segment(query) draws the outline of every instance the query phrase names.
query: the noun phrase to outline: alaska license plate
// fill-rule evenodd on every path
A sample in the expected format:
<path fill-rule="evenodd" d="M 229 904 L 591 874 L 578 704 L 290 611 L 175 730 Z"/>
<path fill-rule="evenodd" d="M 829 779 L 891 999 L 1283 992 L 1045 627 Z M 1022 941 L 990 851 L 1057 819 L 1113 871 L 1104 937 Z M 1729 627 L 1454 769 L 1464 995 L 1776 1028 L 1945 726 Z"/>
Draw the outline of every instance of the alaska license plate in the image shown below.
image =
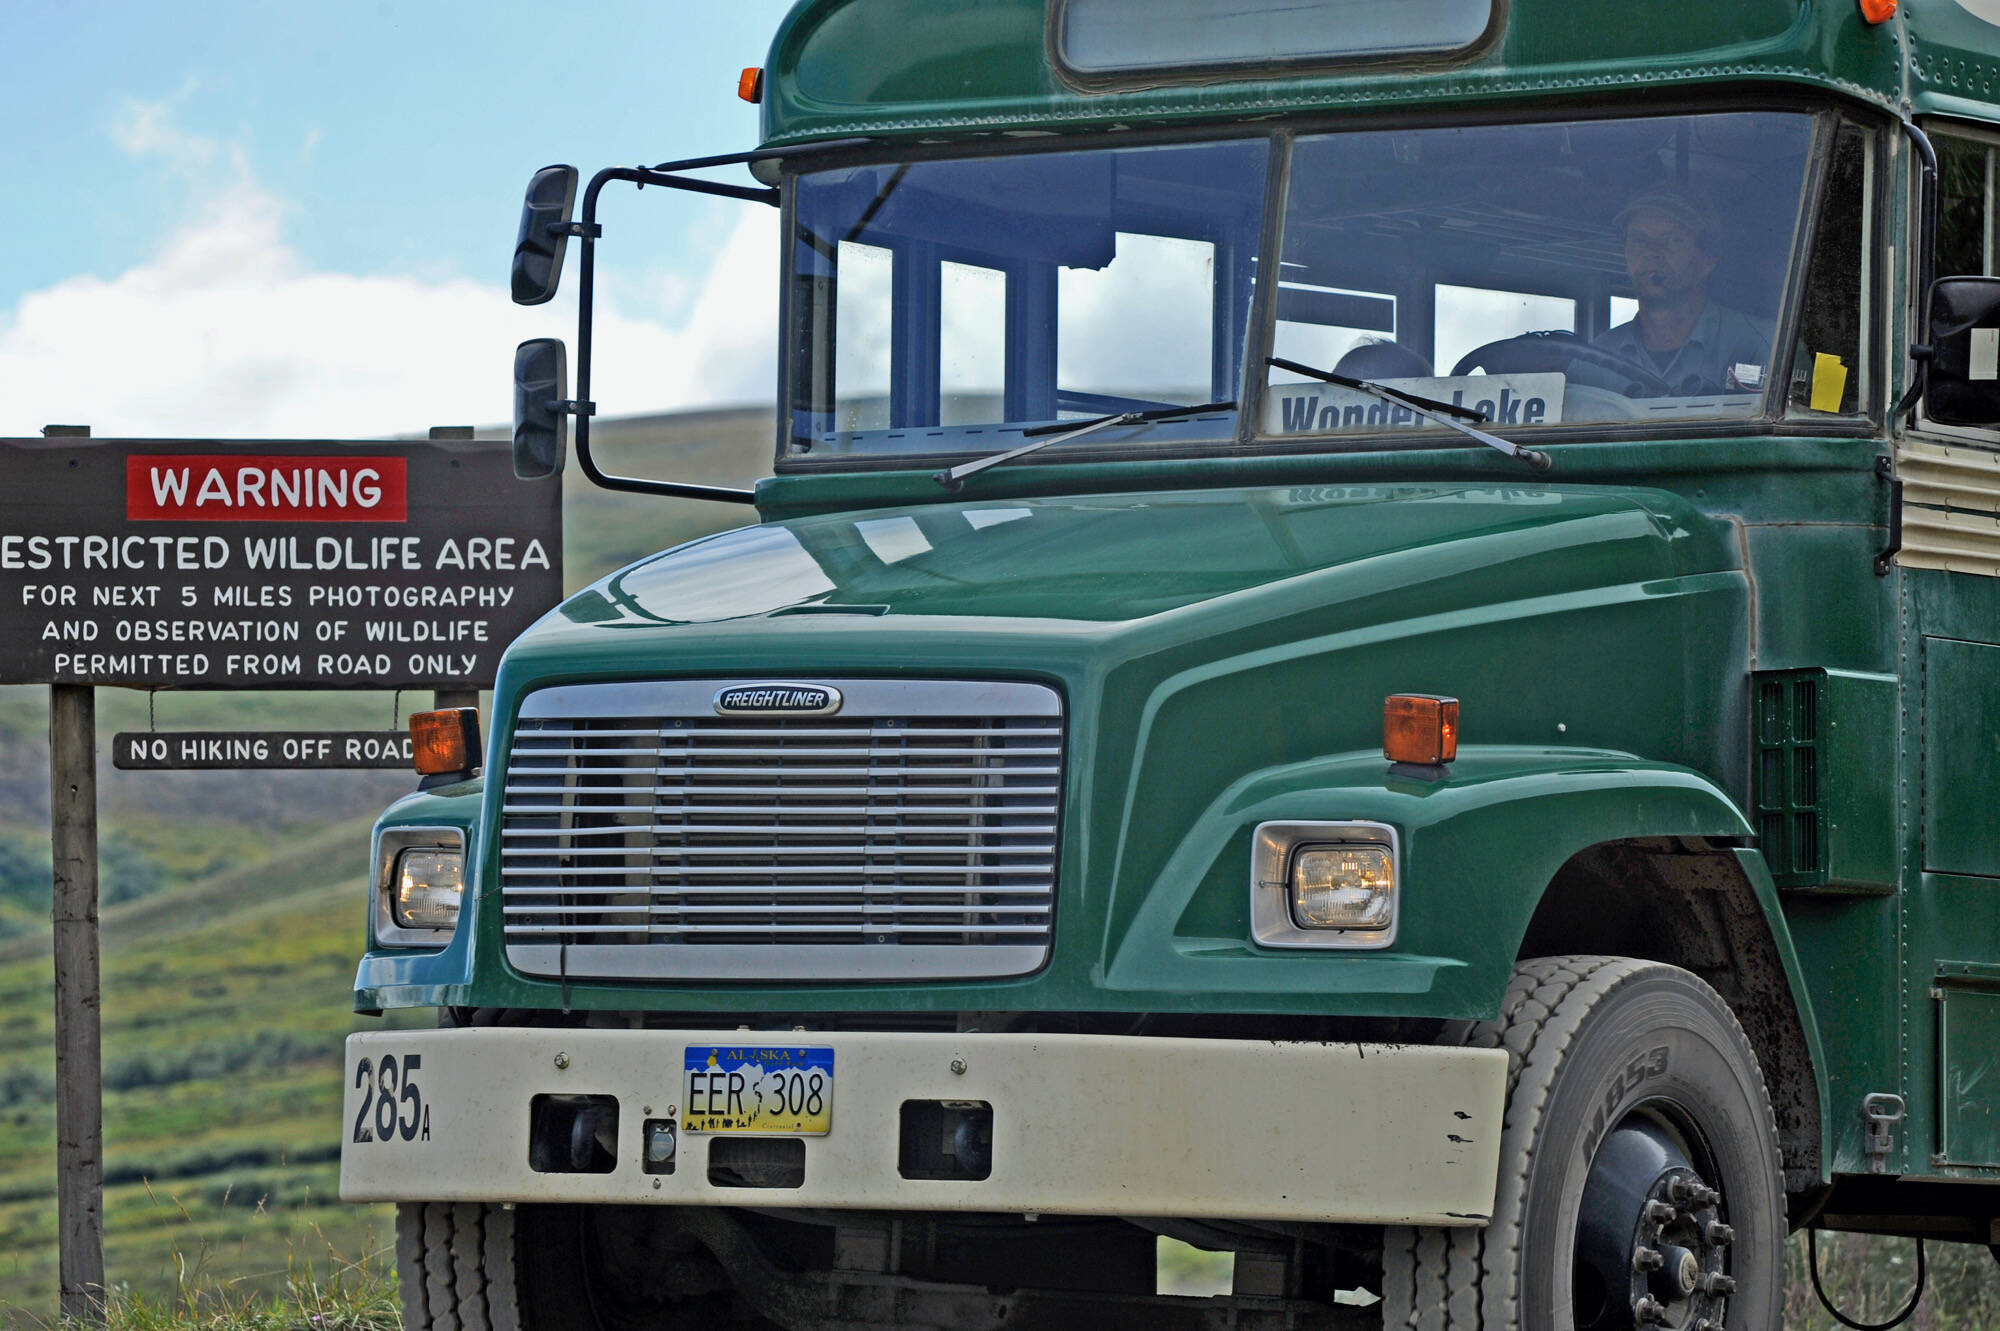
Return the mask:
<path fill-rule="evenodd" d="M 821 1047 L 743 1045 L 739 1046 L 693 1046 L 686 1048 L 682 1128 L 686 1132 L 824 1135 L 830 1131 L 834 1076 L 834 1049 Z"/>

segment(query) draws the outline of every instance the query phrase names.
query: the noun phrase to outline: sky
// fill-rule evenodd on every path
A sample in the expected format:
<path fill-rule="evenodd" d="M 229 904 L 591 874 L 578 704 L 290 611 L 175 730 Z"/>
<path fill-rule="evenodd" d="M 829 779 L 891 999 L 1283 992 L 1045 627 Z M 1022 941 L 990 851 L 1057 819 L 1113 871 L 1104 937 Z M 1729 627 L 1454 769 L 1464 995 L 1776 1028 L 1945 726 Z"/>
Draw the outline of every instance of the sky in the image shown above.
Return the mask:
<path fill-rule="evenodd" d="M 562 296 L 544 307 L 514 307 L 506 286 L 523 188 L 534 169 L 559 161 L 594 169 L 750 149 L 758 138 L 757 109 L 735 96 L 739 69 L 762 64 L 788 0 L 597 0 L 577 6 L 498 0 L 162 0 L 0 1 L 0 178 L 10 182 L 14 235 L 0 247 L 0 436 L 34 435 L 47 423 L 88 424 L 99 437 L 367 437 L 510 419 L 512 345 L 529 336 L 575 337 L 573 246 Z M 772 209 L 678 192 L 606 192 L 593 394 L 605 416 L 771 400 L 774 381 L 777 237 Z"/>

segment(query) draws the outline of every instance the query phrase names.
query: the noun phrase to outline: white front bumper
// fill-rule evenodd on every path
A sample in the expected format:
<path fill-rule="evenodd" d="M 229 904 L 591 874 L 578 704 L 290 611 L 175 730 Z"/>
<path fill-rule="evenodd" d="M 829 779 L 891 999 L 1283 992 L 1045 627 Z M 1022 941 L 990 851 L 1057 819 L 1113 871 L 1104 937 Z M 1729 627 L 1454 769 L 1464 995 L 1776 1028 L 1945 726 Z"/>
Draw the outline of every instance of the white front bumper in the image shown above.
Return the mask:
<path fill-rule="evenodd" d="M 1058 1035 L 556 1030 L 476 1028 L 352 1035 L 347 1042 L 341 1194 L 346 1201 L 558 1201 L 1023 1212 L 1456 1225 L 1483 1224 L 1493 1205 L 1507 1066 L 1505 1052 L 1434 1047 Z M 830 1133 L 805 1139 L 804 1185 L 783 1190 L 710 1184 L 707 1135 L 681 1132 L 674 1174 L 643 1172 L 642 1120 L 675 1117 L 681 1100 L 686 1046 L 741 1044 L 747 1040 L 833 1048 L 836 1080 Z M 900 1104 L 910 1100 L 986 1101 L 993 1109 L 992 1175 L 984 1180 L 913 1180 L 899 1176 Z M 615 1096 L 619 1104 L 616 1166 L 610 1173 L 535 1173 L 529 1166 L 530 1099 L 540 1094 Z M 385 1054 L 399 1067 L 394 1113 L 382 1111 L 373 1085 Z M 379 1120 L 393 1125 L 385 1140 L 372 1129 Z"/>

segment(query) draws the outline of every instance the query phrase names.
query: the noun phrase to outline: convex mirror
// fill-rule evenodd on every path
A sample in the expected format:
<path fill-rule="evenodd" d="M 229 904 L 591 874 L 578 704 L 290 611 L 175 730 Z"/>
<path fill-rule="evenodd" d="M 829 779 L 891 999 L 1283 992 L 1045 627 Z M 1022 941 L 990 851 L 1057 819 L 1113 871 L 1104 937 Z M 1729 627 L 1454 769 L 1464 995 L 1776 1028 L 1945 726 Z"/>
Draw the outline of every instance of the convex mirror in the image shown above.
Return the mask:
<path fill-rule="evenodd" d="M 559 285 L 579 174 L 573 165 L 554 165 L 538 170 L 531 179 L 526 192 L 512 268 L 511 289 L 513 302 L 524 305 L 544 304 L 554 296 Z"/>
<path fill-rule="evenodd" d="M 567 349 L 561 340 L 544 338 L 525 341 L 516 348 L 514 371 L 513 465 L 516 476 L 523 480 L 544 478 L 563 469 L 567 443 Z"/>
<path fill-rule="evenodd" d="M 1925 415 L 1934 423 L 1961 426 L 2000 426 L 2000 277 L 1949 277 L 1933 282 L 1930 298 L 1930 342 L 1932 349 L 1925 395 Z"/>

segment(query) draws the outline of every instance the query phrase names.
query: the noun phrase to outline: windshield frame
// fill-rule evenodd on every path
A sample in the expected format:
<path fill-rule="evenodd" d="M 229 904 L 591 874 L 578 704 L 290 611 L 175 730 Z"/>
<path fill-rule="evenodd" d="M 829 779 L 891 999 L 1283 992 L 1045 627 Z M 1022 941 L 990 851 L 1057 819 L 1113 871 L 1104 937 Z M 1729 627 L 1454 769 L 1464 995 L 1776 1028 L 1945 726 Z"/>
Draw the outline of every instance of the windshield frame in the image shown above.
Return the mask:
<path fill-rule="evenodd" d="M 1837 99 L 1766 87 L 1728 95 L 1689 96 L 1664 105 L 1611 104 L 1369 114 L 1297 116 L 1280 125 L 1212 125 L 1051 135 L 1025 148 L 1020 140 L 882 145 L 784 166 L 782 184 L 779 391 L 776 472 L 781 475 L 927 470 L 978 455 L 971 449 L 873 455 L 850 452 L 813 457 L 793 450 L 791 414 L 800 362 L 812 355 L 812 347 L 792 345 L 805 330 L 793 307 L 795 281 L 793 233 L 799 176 L 827 169 L 994 156 L 1262 139 L 1270 145 L 1258 252 L 1279 255 L 1297 139 L 1329 134 L 1674 118 L 1718 113 L 1783 112 L 1810 118 L 1811 135 L 1777 313 L 1774 365 L 1788 364 L 1798 334 L 1804 286 L 1835 139 L 1842 124 L 1862 126 L 1877 164 L 1874 189 L 1864 202 L 1875 234 L 1882 235 L 1891 173 L 1881 147 L 1886 120 L 1875 112 Z M 1275 340 L 1276 285 L 1259 281 L 1253 290 L 1243 351 L 1240 403 L 1230 437 L 1166 442 L 1139 432 L 1123 440 L 1092 438 L 1035 455 L 1036 466 L 1132 461 L 1482 450 L 1481 446 L 1442 427 L 1319 435 L 1277 435 L 1262 428 L 1269 385 L 1266 363 Z M 1872 373 L 1857 412 L 1808 420 L 1787 414 L 1786 374 L 1772 373 L 1756 413 L 1728 417 L 1582 421 L 1505 427 L 1508 438 L 1533 439 L 1535 446 L 1751 436 L 1856 436 L 1878 432 L 1884 409 L 1882 375 Z M 1879 362 L 1890 257 L 1878 241 L 1868 258 L 1871 268 L 1862 319 L 1864 354 Z"/>

